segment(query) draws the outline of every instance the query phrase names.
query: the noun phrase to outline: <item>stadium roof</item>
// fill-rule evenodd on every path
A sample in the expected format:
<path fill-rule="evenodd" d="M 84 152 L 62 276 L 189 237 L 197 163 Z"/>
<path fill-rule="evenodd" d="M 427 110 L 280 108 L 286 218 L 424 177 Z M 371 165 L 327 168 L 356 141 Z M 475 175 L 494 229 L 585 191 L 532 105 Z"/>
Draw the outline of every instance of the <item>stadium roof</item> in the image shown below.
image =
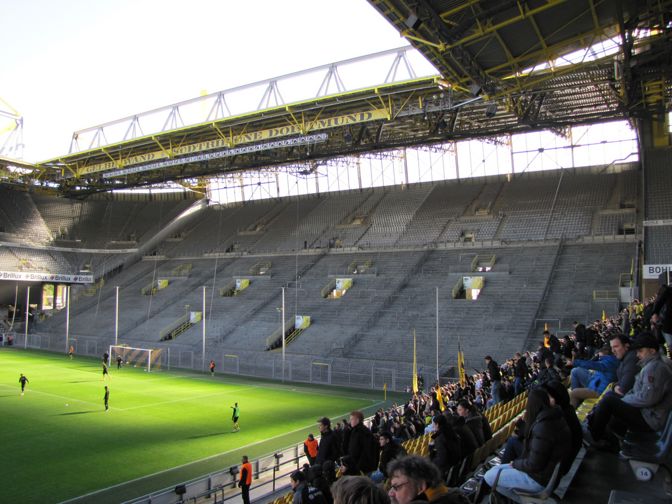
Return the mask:
<path fill-rule="evenodd" d="M 251 112 L 223 115 L 196 124 L 128 138 L 108 145 L 98 145 L 38 164 L 35 170 L 23 174 L 25 182 L 38 178 L 71 195 L 138 186 L 298 162 L 309 163 L 336 156 L 462 139 L 546 129 L 562 133 L 567 126 L 625 118 L 654 117 L 672 109 L 672 27 L 669 14 L 672 0 L 655 2 L 580 0 L 515 1 L 495 0 L 434 1 L 369 0 L 439 71 L 440 75 L 413 78 L 355 90 L 344 90 L 293 103 L 277 102 Z M 180 103 L 167 108 L 166 125 L 179 114 Z M 135 132 L 138 115 L 123 125 L 127 132 Z M 276 80 L 270 78 L 266 93 L 277 91 Z M 338 64 L 327 65 L 329 79 Z M 94 131 L 101 134 L 104 125 Z"/>
<path fill-rule="evenodd" d="M 449 82 L 476 91 L 481 90 L 491 96 L 534 89 L 538 83 L 534 69 L 547 68 L 551 62 L 576 51 L 595 46 L 599 42 L 618 36 L 625 45 L 633 42 L 632 35 L 638 29 L 669 31 L 671 1 L 648 2 L 632 0 L 426 0 L 368 0 L 405 37 L 430 60 Z M 565 74 L 573 71 L 571 67 L 565 69 Z M 621 49 L 624 58 L 628 51 Z"/>

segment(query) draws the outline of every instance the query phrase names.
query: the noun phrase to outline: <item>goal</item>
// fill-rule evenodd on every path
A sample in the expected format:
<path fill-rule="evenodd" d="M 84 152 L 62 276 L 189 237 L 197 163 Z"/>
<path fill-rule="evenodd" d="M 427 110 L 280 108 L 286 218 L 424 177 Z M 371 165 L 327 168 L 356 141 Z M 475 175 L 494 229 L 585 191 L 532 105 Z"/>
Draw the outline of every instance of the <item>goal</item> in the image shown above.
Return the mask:
<path fill-rule="evenodd" d="M 161 349 L 156 349 L 136 348 L 123 345 L 110 345 L 109 350 L 110 362 L 110 366 L 116 366 L 118 357 L 121 357 L 122 366 L 142 367 L 148 372 L 161 368 Z"/>

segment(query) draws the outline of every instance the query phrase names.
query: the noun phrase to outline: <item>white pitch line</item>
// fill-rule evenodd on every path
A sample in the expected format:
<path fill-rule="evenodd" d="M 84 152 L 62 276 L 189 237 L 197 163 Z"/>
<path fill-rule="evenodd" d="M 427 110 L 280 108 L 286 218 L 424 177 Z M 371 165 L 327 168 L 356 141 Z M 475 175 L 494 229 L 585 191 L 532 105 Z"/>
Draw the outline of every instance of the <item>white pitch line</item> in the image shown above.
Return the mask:
<path fill-rule="evenodd" d="M 58 504 L 65 504 L 76 501 L 126 485 L 162 474 L 168 472 L 186 467 L 190 465 L 200 463 L 218 457 L 223 456 L 236 451 L 245 449 L 262 443 L 304 430 L 314 426 L 314 422 L 309 425 L 262 440 L 258 441 L 239 447 L 193 461 L 169 468 L 147 475 L 113 485 L 73 498 L 61 502 Z M 370 406 L 372 409 L 386 402 L 385 401 L 380 401 Z M 333 415 L 334 418 L 346 415 L 349 413 L 344 413 L 340 415 Z"/>
<path fill-rule="evenodd" d="M 72 398 L 42 391 L 34 389 L 35 388 L 31 388 L 26 390 L 27 391 L 48 396 L 55 397 L 66 400 L 66 401 L 77 402 L 94 406 L 97 408 L 101 408 L 101 404 L 97 403 L 93 403 L 88 401 Z M 1 387 L 10 388 L 15 388 L 8 385 L 0 384 Z M 118 409 L 116 408 L 110 408 L 113 409 Z"/>

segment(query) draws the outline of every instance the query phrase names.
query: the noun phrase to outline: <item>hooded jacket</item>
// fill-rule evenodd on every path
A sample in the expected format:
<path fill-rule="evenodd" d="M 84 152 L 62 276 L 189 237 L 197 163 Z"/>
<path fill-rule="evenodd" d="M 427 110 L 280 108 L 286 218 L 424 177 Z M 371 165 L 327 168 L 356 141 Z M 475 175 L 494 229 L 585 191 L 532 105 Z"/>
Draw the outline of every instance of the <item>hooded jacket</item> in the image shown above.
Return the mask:
<path fill-rule="evenodd" d="M 567 459 L 571 444 L 570 432 L 562 412 L 559 408 L 553 407 L 542 410 L 538 415 L 531 427 L 527 430 L 524 442 L 524 448 L 522 456 L 511 463 L 514 468 L 526 473 L 538 483 L 543 486 L 547 485 L 557 463 Z"/>

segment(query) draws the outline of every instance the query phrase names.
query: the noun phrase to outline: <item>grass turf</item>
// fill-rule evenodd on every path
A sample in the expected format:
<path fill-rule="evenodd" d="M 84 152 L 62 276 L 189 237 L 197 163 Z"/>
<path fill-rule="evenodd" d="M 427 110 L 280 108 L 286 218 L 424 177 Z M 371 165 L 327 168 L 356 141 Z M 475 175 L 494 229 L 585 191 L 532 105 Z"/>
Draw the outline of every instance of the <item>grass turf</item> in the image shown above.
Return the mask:
<path fill-rule="evenodd" d="M 323 415 L 338 418 L 355 409 L 372 410 L 381 406 L 382 393 L 240 379 L 236 377 L 162 371 L 148 374 L 139 368 L 112 369 L 110 382 L 110 411 L 105 413 L 103 403 L 104 385 L 100 363 L 96 360 L 77 357 L 72 361 L 61 355 L 2 348 L 0 356 L 0 444 L 6 464 L 3 470 L 3 498 L 10 502 L 58 502 L 133 480 L 137 481 L 107 493 L 108 501 L 118 501 L 153 491 L 239 462 L 241 453 L 258 456 L 304 439 L 306 434 L 316 430 L 315 419 Z M 240 432 L 231 433 L 231 406 L 236 400 L 241 407 Z M 20 397 L 19 373 L 24 373 L 30 381 L 25 395 Z M 178 466 L 182 467 L 165 473 L 163 478 L 142 478 Z M 95 502 L 107 501 L 104 492 L 94 498 Z"/>

